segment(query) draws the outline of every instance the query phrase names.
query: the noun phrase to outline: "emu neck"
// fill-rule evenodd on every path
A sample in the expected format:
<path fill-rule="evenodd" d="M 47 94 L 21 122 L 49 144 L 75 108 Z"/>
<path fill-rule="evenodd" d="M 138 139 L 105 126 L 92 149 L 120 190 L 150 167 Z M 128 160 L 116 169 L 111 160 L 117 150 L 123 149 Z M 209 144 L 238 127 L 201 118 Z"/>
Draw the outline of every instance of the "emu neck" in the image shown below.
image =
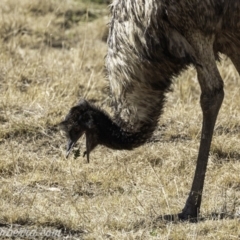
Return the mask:
<path fill-rule="evenodd" d="M 101 144 L 112 149 L 124 150 L 130 150 L 134 148 L 138 147 L 143 144 L 151 137 L 154 130 L 157 124 L 157 121 L 152 121 L 148 123 L 143 124 L 136 132 L 133 130 L 126 130 L 120 122 L 122 121 L 115 121 L 111 118 L 104 112 L 99 109 L 95 114 L 95 122 L 97 127 L 99 142 Z"/>
<path fill-rule="evenodd" d="M 101 138 L 102 144 L 110 148 L 115 149 L 119 149 L 119 150 L 123 149 L 130 150 L 139 146 L 143 144 L 149 139 L 152 134 L 153 133 L 148 132 L 146 127 L 139 132 L 129 132 L 124 130 L 119 126 L 112 122 L 112 126 L 108 128 L 102 136 Z"/>

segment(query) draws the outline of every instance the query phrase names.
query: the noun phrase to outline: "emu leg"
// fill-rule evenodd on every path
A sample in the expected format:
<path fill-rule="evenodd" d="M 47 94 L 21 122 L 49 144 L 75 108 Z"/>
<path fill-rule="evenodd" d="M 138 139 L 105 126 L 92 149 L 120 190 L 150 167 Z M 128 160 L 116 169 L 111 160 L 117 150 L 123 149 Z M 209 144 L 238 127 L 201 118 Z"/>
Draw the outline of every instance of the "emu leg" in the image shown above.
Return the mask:
<path fill-rule="evenodd" d="M 197 218 L 200 210 L 203 189 L 208 159 L 212 138 L 214 128 L 218 113 L 222 103 L 224 96 L 223 87 L 223 83 L 220 75 L 217 68 L 212 47 L 211 40 L 213 41 L 213 38 L 207 39 L 204 36 L 198 35 L 196 40 L 192 39 L 192 44 L 197 54 L 198 60 L 202 66 L 196 66 L 199 81 L 202 92 L 200 101 L 203 114 L 202 131 L 199 151 L 195 173 L 190 193 L 184 208 L 180 214 L 178 215 L 180 219 L 186 220 L 191 219 Z"/>
<path fill-rule="evenodd" d="M 184 219 L 186 220 L 192 218 L 197 218 L 200 209 L 203 189 L 206 170 L 207 166 L 208 158 L 214 127 L 216 120 L 223 98 L 224 94 L 222 89 L 221 89 L 211 94 L 201 94 L 201 105 L 203 113 L 203 119 L 201 139 L 198 158 L 197 160 L 197 164 L 191 190 L 185 206 L 183 210 L 179 215 L 179 219 Z"/>

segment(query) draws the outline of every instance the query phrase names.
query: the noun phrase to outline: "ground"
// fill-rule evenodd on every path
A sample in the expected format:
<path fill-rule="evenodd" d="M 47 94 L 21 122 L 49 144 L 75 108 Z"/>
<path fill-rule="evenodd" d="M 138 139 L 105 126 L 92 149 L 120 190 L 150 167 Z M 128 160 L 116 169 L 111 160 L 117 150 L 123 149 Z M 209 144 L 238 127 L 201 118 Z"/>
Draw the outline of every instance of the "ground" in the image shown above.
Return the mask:
<path fill-rule="evenodd" d="M 104 67 L 104 59 L 106 52 L 107 24 L 109 20 L 109 1 L 45 0 L 0 0 L 0 45 L 0 177 L 0 234 L 10 229 L 15 230 L 37 231 L 41 237 L 44 231 L 58 231 L 60 238 L 71 239 L 222 239 L 240 239 L 239 221 L 240 213 L 240 147 L 239 143 L 240 129 L 240 111 L 239 76 L 230 61 L 223 55 L 218 67 L 225 83 L 225 99 L 219 115 L 212 144 L 205 184 L 201 213 L 203 220 L 196 223 L 165 222 L 157 217 L 166 214 L 172 214 L 180 212 L 188 195 L 195 167 L 198 150 L 202 115 L 199 103 L 200 92 L 195 70 L 191 67 L 175 80 L 167 101 L 164 113 L 151 141 L 143 146 L 133 151 L 113 151 L 103 147 L 99 147 L 91 153 L 89 165 L 82 156 L 85 149 L 85 138 L 81 139 L 73 154 L 67 160 L 65 156 L 66 140 L 58 126 L 71 107 L 82 98 L 91 100 L 108 111 L 110 100 L 108 93 L 108 84 Z M 14 239 L 26 239 L 27 237 L 16 235 Z M 79 148 L 80 156 L 76 153 Z"/>

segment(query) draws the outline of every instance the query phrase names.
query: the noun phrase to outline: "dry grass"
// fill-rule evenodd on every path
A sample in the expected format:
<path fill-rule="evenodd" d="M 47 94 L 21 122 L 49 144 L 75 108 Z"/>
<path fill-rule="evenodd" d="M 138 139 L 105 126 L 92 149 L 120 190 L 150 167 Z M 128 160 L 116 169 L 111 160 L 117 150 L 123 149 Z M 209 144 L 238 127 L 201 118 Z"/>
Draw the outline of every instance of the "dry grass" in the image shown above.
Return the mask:
<path fill-rule="evenodd" d="M 104 74 L 104 57 L 106 53 L 106 35 L 107 9 L 106 5 L 95 5 L 85 1 L 65 0 L 61 1 L 53 0 L 0 0 L 0 124 L 0 170 L 1 176 L 0 223 L 6 227 L 19 225 L 23 228 L 40 228 L 49 227 L 62 230 L 65 234 L 73 234 L 73 239 L 224 239 L 240 239 L 239 221 L 240 209 L 240 127 L 239 123 L 240 113 L 239 77 L 231 63 L 224 57 L 219 69 L 225 81 L 225 98 L 217 123 L 207 173 L 202 206 L 202 215 L 208 219 L 197 224 L 153 222 L 159 215 L 177 213 L 183 208 L 192 181 L 198 149 L 201 121 L 201 113 L 199 105 L 199 90 L 194 69 L 185 72 L 174 82 L 173 91 L 169 95 L 165 110 L 155 134 L 156 141 L 130 152 L 124 151 L 112 151 L 100 146 L 91 155 L 90 165 L 83 157 L 76 158 L 72 155 L 67 161 L 64 156 L 66 140 L 56 127 L 71 107 L 82 97 L 92 100 L 107 109 L 109 100 L 106 80 Z M 211 213 L 227 213 L 223 219 L 212 220 Z M 84 150 L 84 138 L 79 142 L 80 150 Z"/>

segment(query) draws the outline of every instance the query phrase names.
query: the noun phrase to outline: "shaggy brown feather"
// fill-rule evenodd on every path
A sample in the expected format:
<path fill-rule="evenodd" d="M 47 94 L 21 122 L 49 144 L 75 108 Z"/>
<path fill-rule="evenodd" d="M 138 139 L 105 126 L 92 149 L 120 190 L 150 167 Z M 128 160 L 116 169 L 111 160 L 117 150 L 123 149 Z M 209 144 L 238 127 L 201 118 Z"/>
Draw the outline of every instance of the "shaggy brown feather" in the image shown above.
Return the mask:
<path fill-rule="evenodd" d="M 152 134 L 157 124 L 165 102 L 165 95 L 171 86 L 172 80 L 176 76 L 190 64 L 195 65 L 198 75 L 198 79 L 202 92 L 200 101 L 203 114 L 202 132 L 199 152 L 195 174 L 189 196 L 182 212 L 178 215 L 180 219 L 197 218 L 199 213 L 208 158 L 215 122 L 224 97 L 223 82 L 215 62 L 219 53 L 223 53 L 230 57 L 238 72 L 240 72 L 240 0 L 121 0 L 114 0 L 111 6 L 112 17 L 110 25 L 106 63 L 111 92 L 115 109 L 114 121 L 103 111 L 84 101 L 72 108 L 63 125 L 71 127 L 65 127 L 70 140 L 68 146 L 68 152 L 82 134 L 86 132 L 87 146 L 87 157 L 89 162 L 89 153 L 98 143 L 114 149 L 132 149 L 144 143 Z"/>

